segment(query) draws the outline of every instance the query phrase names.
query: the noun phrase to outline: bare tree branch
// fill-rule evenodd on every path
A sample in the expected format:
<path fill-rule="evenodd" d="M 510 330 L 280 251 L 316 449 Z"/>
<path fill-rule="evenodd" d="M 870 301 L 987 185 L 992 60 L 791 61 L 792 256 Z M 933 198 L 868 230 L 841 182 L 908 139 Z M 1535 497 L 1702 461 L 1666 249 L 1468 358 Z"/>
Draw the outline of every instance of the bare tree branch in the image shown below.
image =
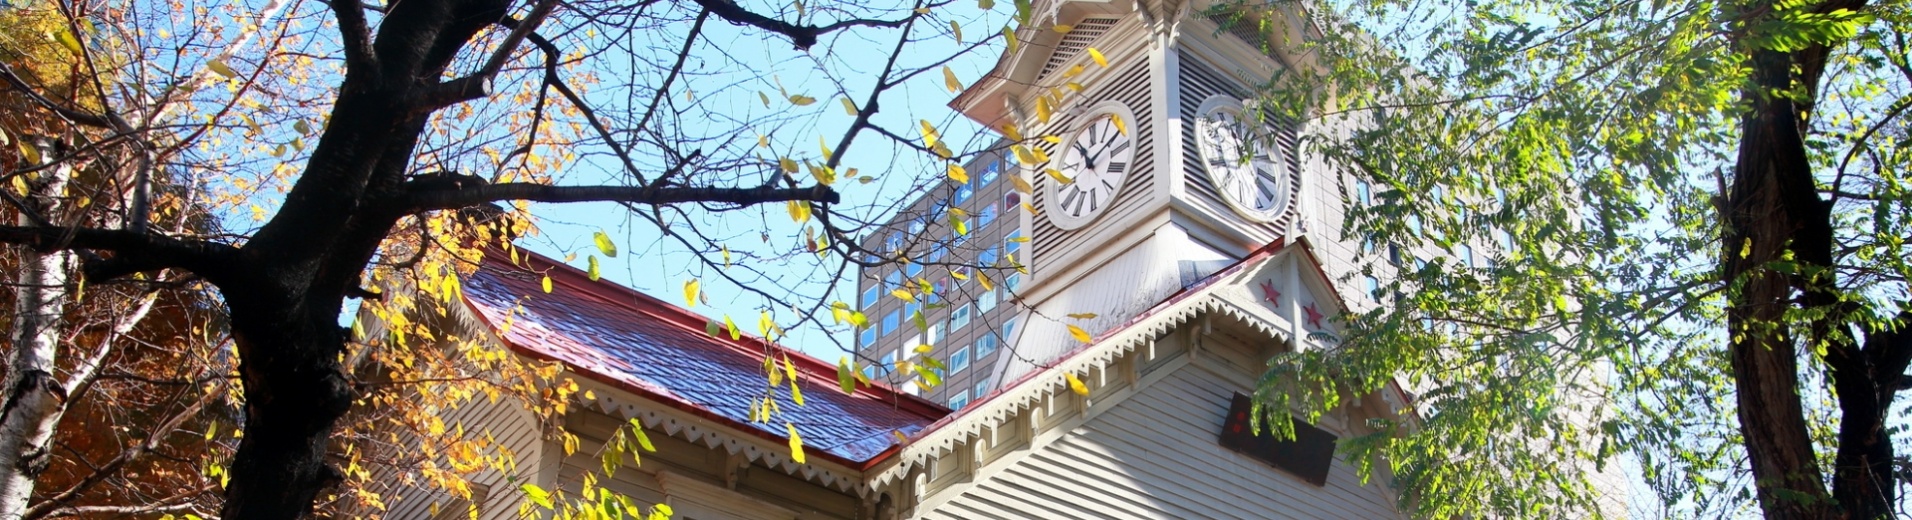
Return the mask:
<path fill-rule="evenodd" d="M 747 188 L 671 188 L 612 186 L 557 186 L 529 183 L 504 183 L 492 185 L 443 189 L 415 189 L 408 192 L 396 208 L 409 212 L 461 208 L 492 202 L 515 200 L 558 203 L 599 201 L 654 205 L 694 202 L 724 203 L 742 205 L 797 200 L 833 203 L 840 202 L 840 195 L 829 187 L 820 185 L 807 188 L 775 188 L 769 187 Z"/>

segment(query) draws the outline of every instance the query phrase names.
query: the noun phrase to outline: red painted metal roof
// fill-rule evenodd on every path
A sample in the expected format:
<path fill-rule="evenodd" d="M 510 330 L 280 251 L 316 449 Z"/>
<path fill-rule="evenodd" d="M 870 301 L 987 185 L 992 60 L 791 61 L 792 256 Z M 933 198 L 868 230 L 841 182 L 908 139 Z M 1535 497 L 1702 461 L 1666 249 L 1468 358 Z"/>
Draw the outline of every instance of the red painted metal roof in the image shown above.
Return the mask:
<path fill-rule="evenodd" d="M 945 407 L 883 387 L 860 385 L 854 394 L 844 394 L 838 385 L 835 365 L 748 335 L 739 340 L 707 334 L 707 317 L 607 281 L 591 282 L 583 271 L 523 250 L 523 265 L 512 265 L 502 253 L 489 254 L 479 270 L 465 281 L 465 301 L 513 348 L 526 355 L 562 362 L 581 374 L 765 438 L 787 441 L 785 421 L 796 424 L 808 454 L 819 455 L 859 469 L 895 448 L 897 431 L 910 436 L 950 413 Z M 805 406 L 792 403 L 787 384 L 770 392 L 764 368 L 765 356 L 787 357 L 797 365 Z M 768 395 L 776 399 L 781 414 L 770 424 L 750 422 L 752 403 Z M 551 277 L 553 289 L 548 295 L 542 288 L 543 276 Z"/>

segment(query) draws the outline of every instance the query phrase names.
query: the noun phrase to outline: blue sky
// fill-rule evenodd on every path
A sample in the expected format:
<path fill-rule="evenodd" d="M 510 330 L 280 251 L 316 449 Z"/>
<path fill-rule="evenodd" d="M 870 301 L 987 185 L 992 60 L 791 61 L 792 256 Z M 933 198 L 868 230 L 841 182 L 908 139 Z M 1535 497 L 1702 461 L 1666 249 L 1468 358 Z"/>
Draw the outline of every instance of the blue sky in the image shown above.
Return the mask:
<path fill-rule="evenodd" d="M 709 22 L 704 41 L 692 49 L 692 61 L 706 64 L 707 75 L 691 75 L 673 86 L 671 96 L 683 96 L 687 88 L 702 106 L 729 111 L 731 117 L 775 117 L 777 123 L 752 126 L 747 131 L 767 136 L 772 145 L 762 153 L 802 158 L 819 156 L 818 136 L 834 147 L 852 121 L 835 93 L 838 80 L 859 106 L 863 104 L 901 29 L 860 28 L 805 51 L 793 50 L 785 39 L 765 37 L 762 31 Z M 577 252 L 576 266 L 584 266 L 585 256 L 596 252 L 592 235 L 601 230 L 611 236 L 622 252 L 616 259 L 601 259 L 604 278 L 683 306 L 685 281 L 696 277 L 707 300 L 693 310 L 717 320 L 728 314 L 749 333 L 763 311 L 773 311 L 779 324 L 791 324 L 795 315 L 789 308 L 769 308 L 767 299 L 716 276 L 683 246 L 663 237 L 655 226 L 615 204 L 534 204 L 542 235 L 520 239 L 519 246 L 560 259 Z M 943 175 L 943 166 L 874 132 L 865 131 L 854 141 L 839 172 L 853 168 L 876 179 L 866 184 L 850 180 L 836 184 L 845 200 L 841 207 L 858 218 L 879 222 Z M 957 151 L 973 150 L 990 139 L 982 129 L 946 106 L 953 97 L 939 68 L 934 68 L 885 93 L 875 121 L 900 135 L 916 139 L 919 120 L 931 121 Z M 699 230 L 722 241 L 740 262 L 745 254 L 771 255 L 787 250 L 802 240 L 802 230 L 793 224 L 783 203 L 716 215 L 690 214 Z M 855 266 L 841 270 L 835 258 L 819 261 L 809 254 L 750 260 L 750 267 L 762 271 L 749 285 L 813 302 L 817 296 L 854 303 Z M 898 67 L 921 68 L 959 52 L 949 21 L 958 20 L 968 43 L 996 32 L 1012 18 L 1003 5 L 984 13 L 973 2 L 962 2 L 934 12 L 910 32 L 918 40 L 908 45 Z M 790 329 L 785 344 L 834 362 L 852 339 L 840 326 L 825 330 L 813 325 Z M 947 64 L 964 85 L 971 84 L 992 68 L 1003 47 L 1001 40 L 957 56 Z M 606 180 L 616 168 L 587 159 L 561 183 L 582 184 Z M 815 97 L 815 104 L 795 108 L 781 99 L 783 93 Z M 599 90 L 592 95 L 625 104 L 623 93 Z M 735 131 L 732 124 L 717 124 L 717 131 Z M 771 107 L 764 108 L 759 92 L 771 98 Z M 841 280 L 837 289 L 827 294 L 832 280 Z M 833 13 L 814 13 L 826 23 Z M 745 276 L 744 269 L 732 267 L 733 275 Z M 684 31 L 673 31 L 668 38 L 680 38 Z M 742 138 L 754 146 L 755 134 Z"/>

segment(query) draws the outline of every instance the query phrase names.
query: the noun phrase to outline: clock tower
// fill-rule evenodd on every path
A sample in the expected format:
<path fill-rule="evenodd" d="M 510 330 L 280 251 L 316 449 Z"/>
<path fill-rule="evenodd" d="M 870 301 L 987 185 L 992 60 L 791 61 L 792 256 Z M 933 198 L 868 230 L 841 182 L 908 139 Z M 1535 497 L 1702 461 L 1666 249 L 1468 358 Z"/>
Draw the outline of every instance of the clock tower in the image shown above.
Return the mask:
<path fill-rule="evenodd" d="M 1259 105 L 1252 92 L 1290 67 L 1307 66 L 1278 45 L 1315 30 L 1304 11 L 1292 6 L 1231 12 L 1210 0 L 1037 0 L 1031 21 L 1017 31 L 1017 49 L 1002 56 L 993 71 L 954 100 L 951 107 L 1009 137 L 1005 175 L 1018 175 L 1032 186 L 1027 207 L 1015 213 L 1030 240 L 1019 260 L 1029 269 L 1015 296 L 1025 308 L 1016 337 L 1005 339 L 1020 355 L 999 357 L 993 369 L 1004 382 L 1079 345 L 1067 329 L 1071 324 L 1093 335 L 1121 324 L 1201 278 L 1278 239 L 1295 240 L 1307 232 L 1327 263 L 1352 266 L 1353 249 L 1329 242 L 1338 237 L 1341 180 L 1296 147 L 1300 136 L 1310 128 L 1272 114 L 1306 111 Z M 1325 264 L 1331 276 L 1347 272 Z"/>

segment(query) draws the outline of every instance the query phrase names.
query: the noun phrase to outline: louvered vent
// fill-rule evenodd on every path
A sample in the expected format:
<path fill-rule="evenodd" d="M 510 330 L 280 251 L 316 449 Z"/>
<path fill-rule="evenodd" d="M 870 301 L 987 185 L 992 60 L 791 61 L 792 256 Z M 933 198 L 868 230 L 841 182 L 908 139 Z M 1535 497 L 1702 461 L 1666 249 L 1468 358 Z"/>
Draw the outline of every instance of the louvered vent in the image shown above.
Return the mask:
<path fill-rule="evenodd" d="M 1208 15 L 1209 19 L 1223 29 L 1223 31 L 1235 36 L 1256 49 L 1266 50 L 1264 46 L 1267 41 L 1265 34 L 1259 21 L 1250 16 L 1227 12 Z"/>
<path fill-rule="evenodd" d="M 1108 31 L 1118 20 L 1113 18 L 1085 18 L 1074 26 L 1070 32 L 1064 35 L 1040 73 L 1039 78 L 1046 77 L 1078 54 L 1097 38 Z"/>

